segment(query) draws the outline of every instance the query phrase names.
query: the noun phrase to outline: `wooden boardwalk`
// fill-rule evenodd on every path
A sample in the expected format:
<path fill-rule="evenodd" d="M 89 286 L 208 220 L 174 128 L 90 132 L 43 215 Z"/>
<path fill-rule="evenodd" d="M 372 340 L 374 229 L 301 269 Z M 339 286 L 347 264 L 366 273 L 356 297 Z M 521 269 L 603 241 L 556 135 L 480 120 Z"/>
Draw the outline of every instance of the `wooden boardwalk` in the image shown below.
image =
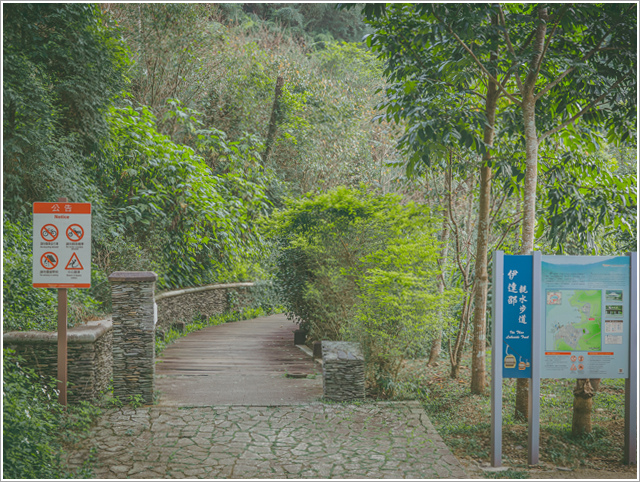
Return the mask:
<path fill-rule="evenodd" d="M 298 326 L 286 319 L 285 314 L 265 317 L 213 326 L 190 334 L 167 347 L 156 363 L 156 390 L 159 394 L 159 404 L 165 406 L 259 405 L 283 405 L 305 403 L 319 400 L 322 395 L 322 379 L 321 372 L 310 357 L 293 344 L 293 332 Z M 308 378 L 288 378 L 292 376 Z"/>

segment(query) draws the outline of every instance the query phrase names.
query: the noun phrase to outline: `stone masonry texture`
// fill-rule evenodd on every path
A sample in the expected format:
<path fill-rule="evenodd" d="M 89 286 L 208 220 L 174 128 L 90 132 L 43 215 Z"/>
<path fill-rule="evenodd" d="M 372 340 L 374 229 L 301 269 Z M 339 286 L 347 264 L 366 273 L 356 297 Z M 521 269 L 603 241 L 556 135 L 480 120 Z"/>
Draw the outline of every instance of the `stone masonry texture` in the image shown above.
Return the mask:
<path fill-rule="evenodd" d="M 157 329 L 164 330 L 170 328 L 172 324 L 179 322 L 190 323 L 196 317 L 209 317 L 229 311 L 238 310 L 250 305 L 249 287 L 225 287 L 221 284 L 219 288 L 192 293 L 186 293 L 157 300 L 158 312 L 158 322 Z"/>
<path fill-rule="evenodd" d="M 365 396 L 364 358 L 359 344 L 351 342 L 342 342 L 322 341 L 321 347 L 323 362 L 323 391 L 325 400 L 338 401 L 363 400 Z"/>
<path fill-rule="evenodd" d="M 153 403 L 155 379 L 155 335 L 154 312 L 154 287 L 157 274 L 149 272 L 117 272 L 109 276 L 112 285 L 113 327 L 113 395 L 126 402 L 130 397 L 140 395 L 146 403 Z"/>
<path fill-rule="evenodd" d="M 303 405 L 263 407 L 253 406 L 223 406 L 184 408 L 152 407 L 112 409 L 106 412 L 90 433 L 77 447 L 68 449 L 67 461 L 71 469 L 79 467 L 95 447 L 94 477 L 100 479 L 124 478 L 147 479 L 162 478 L 303 479 L 352 478 L 435 479 L 468 478 L 459 462 L 450 452 L 417 402 L 398 402 L 390 403 L 337 404 L 314 403 Z"/>
<path fill-rule="evenodd" d="M 68 329 L 68 341 L 67 354 L 68 364 L 67 369 L 69 386 L 68 401 L 73 404 L 83 400 L 89 401 L 98 397 L 107 389 L 112 375 L 112 325 L 110 320 L 99 320 Z M 8 332 L 3 335 L 4 347 L 14 349 L 16 353 L 24 358 L 27 365 L 43 376 L 57 378 L 57 355 L 58 349 L 56 333 L 31 331 L 33 332 Z"/>
<path fill-rule="evenodd" d="M 113 328 L 111 318 L 76 326 L 68 330 L 68 373 L 69 387 L 68 402 L 73 403 L 94 399 L 107 389 L 113 373 Z M 252 305 L 249 287 L 231 285 L 216 285 L 215 289 L 193 293 L 185 293 L 158 301 L 158 319 L 157 328 L 166 329 L 176 322 L 182 321 L 191 322 L 196 315 L 210 316 Z M 30 332 L 8 332 L 3 334 L 4 346 L 14 350 L 25 359 L 26 364 L 42 376 L 57 378 L 57 332 Z M 127 276 L 131 272 L 121 272 L 117 283 L 116 295 L 122 305 L 122 296 L 130 291 L 118 285 L 138 282 L 135 277 L 131 278 Z M 126 369 L 125 359 L 127 351 L 117 346 L 114 353 L 121 356 L 119 363 Z M 136 300 L 129 300 L 124 303 L 128 313 L 137 315 L 138 311 L 132 303 Z M 134 356 L 130 361 L 141 366 L 146 363 L 138 356 Z M 146 304 L 146 311 L 150 308 L 148 296 L 142 296 L 139 301 Z M 122 329 L 120 325 L 118 341 L 127 342 L 128 337 L 122 337 Z M 136 395 L 125 390 L 121 395 Z M 150 294 L 147 288 L 146 295 Z"/>

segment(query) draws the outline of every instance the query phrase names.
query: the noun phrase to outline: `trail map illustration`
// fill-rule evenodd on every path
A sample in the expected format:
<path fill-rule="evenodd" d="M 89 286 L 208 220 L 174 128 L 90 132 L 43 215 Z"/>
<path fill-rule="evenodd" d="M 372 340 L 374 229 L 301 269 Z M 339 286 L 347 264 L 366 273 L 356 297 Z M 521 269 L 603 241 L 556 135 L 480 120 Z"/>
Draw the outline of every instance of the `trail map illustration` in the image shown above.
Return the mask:
<path fill-rule="evenodd" d="M 546 297 L 546 350 L 573 351 L 600 351 L 602 347 L 601 334 L 602 312 L 602 290 L 546 290 Z"/>

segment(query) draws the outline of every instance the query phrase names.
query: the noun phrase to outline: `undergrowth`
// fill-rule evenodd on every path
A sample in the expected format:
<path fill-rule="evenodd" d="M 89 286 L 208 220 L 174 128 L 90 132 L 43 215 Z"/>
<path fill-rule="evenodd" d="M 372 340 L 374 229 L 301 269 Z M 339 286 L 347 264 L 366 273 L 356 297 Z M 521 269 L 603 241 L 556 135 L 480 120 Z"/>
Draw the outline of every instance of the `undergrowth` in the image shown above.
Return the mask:
<path fill-rule="evenodd" d="M 55 379 L 40 376 L 32 369 L 27 367 L 23 359 L 12 350 L 7 349 L 3 350 L 3 479 L 16 479 L 91 478 L 93 458 L 95 450 L 90 450 L 90 455 L 80 468 L 73 472 L 68 469 L 63 460 L 63 444 L 74 444 L 80 442 L 87 433 L 94 421 L 101 413 L 100 408 L 87 402 L 68 406 L 66 410 L 58 402 L 58 393 Z"/>
<path fill-rule="evenodd" d="M 541 384 L 540 415 L 540 462 L 556 466 L 577 468 L 583 467 L 617 471 L 625 470 L 622 464 L 624 437 L 624 380 L 603 379 L 599 389 L 593 400 L 592 423 L 594 428 L 590 434 L 575 437 L 571 434 L 573 391 L 575 380 L 542 379 Z M 421 388 L 411 390 L 422 402 L 425 410 L 446 444 L 460 457 L 473 460 L 479 463 L 489 461 L 491 446 L 490 440 L 491 400 L 489 389 L 482 395 L 471 394 L 467 380 L 453 380 L 447 376 L 444 366 L 436 368 L 428 367 L 419 378 L 413 377 L 412 383 L 420 382 Z M 526 467 L 527 451 L 527 422 L 514 419 L 516 379 L 508 379 L 503 381 L 503 462 L 514 466 L 507 471 L 485 475 L 486 478 L 529 478 Z"/>

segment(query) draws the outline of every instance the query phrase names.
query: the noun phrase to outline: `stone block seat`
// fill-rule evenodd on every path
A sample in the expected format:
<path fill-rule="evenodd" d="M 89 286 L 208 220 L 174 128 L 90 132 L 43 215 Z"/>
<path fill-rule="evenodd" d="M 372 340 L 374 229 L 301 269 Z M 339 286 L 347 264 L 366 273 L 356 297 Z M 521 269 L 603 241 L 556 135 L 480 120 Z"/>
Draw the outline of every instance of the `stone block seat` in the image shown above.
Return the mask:
<path fill-rule="evenodd" d="M 365 396 L 364 369 L 364 358 L 359 343 L 347 342 L 322 341 L 323 373 L 323 391 L 325 399 L 335 401 L 344 401 L 363 400 Z"/>

